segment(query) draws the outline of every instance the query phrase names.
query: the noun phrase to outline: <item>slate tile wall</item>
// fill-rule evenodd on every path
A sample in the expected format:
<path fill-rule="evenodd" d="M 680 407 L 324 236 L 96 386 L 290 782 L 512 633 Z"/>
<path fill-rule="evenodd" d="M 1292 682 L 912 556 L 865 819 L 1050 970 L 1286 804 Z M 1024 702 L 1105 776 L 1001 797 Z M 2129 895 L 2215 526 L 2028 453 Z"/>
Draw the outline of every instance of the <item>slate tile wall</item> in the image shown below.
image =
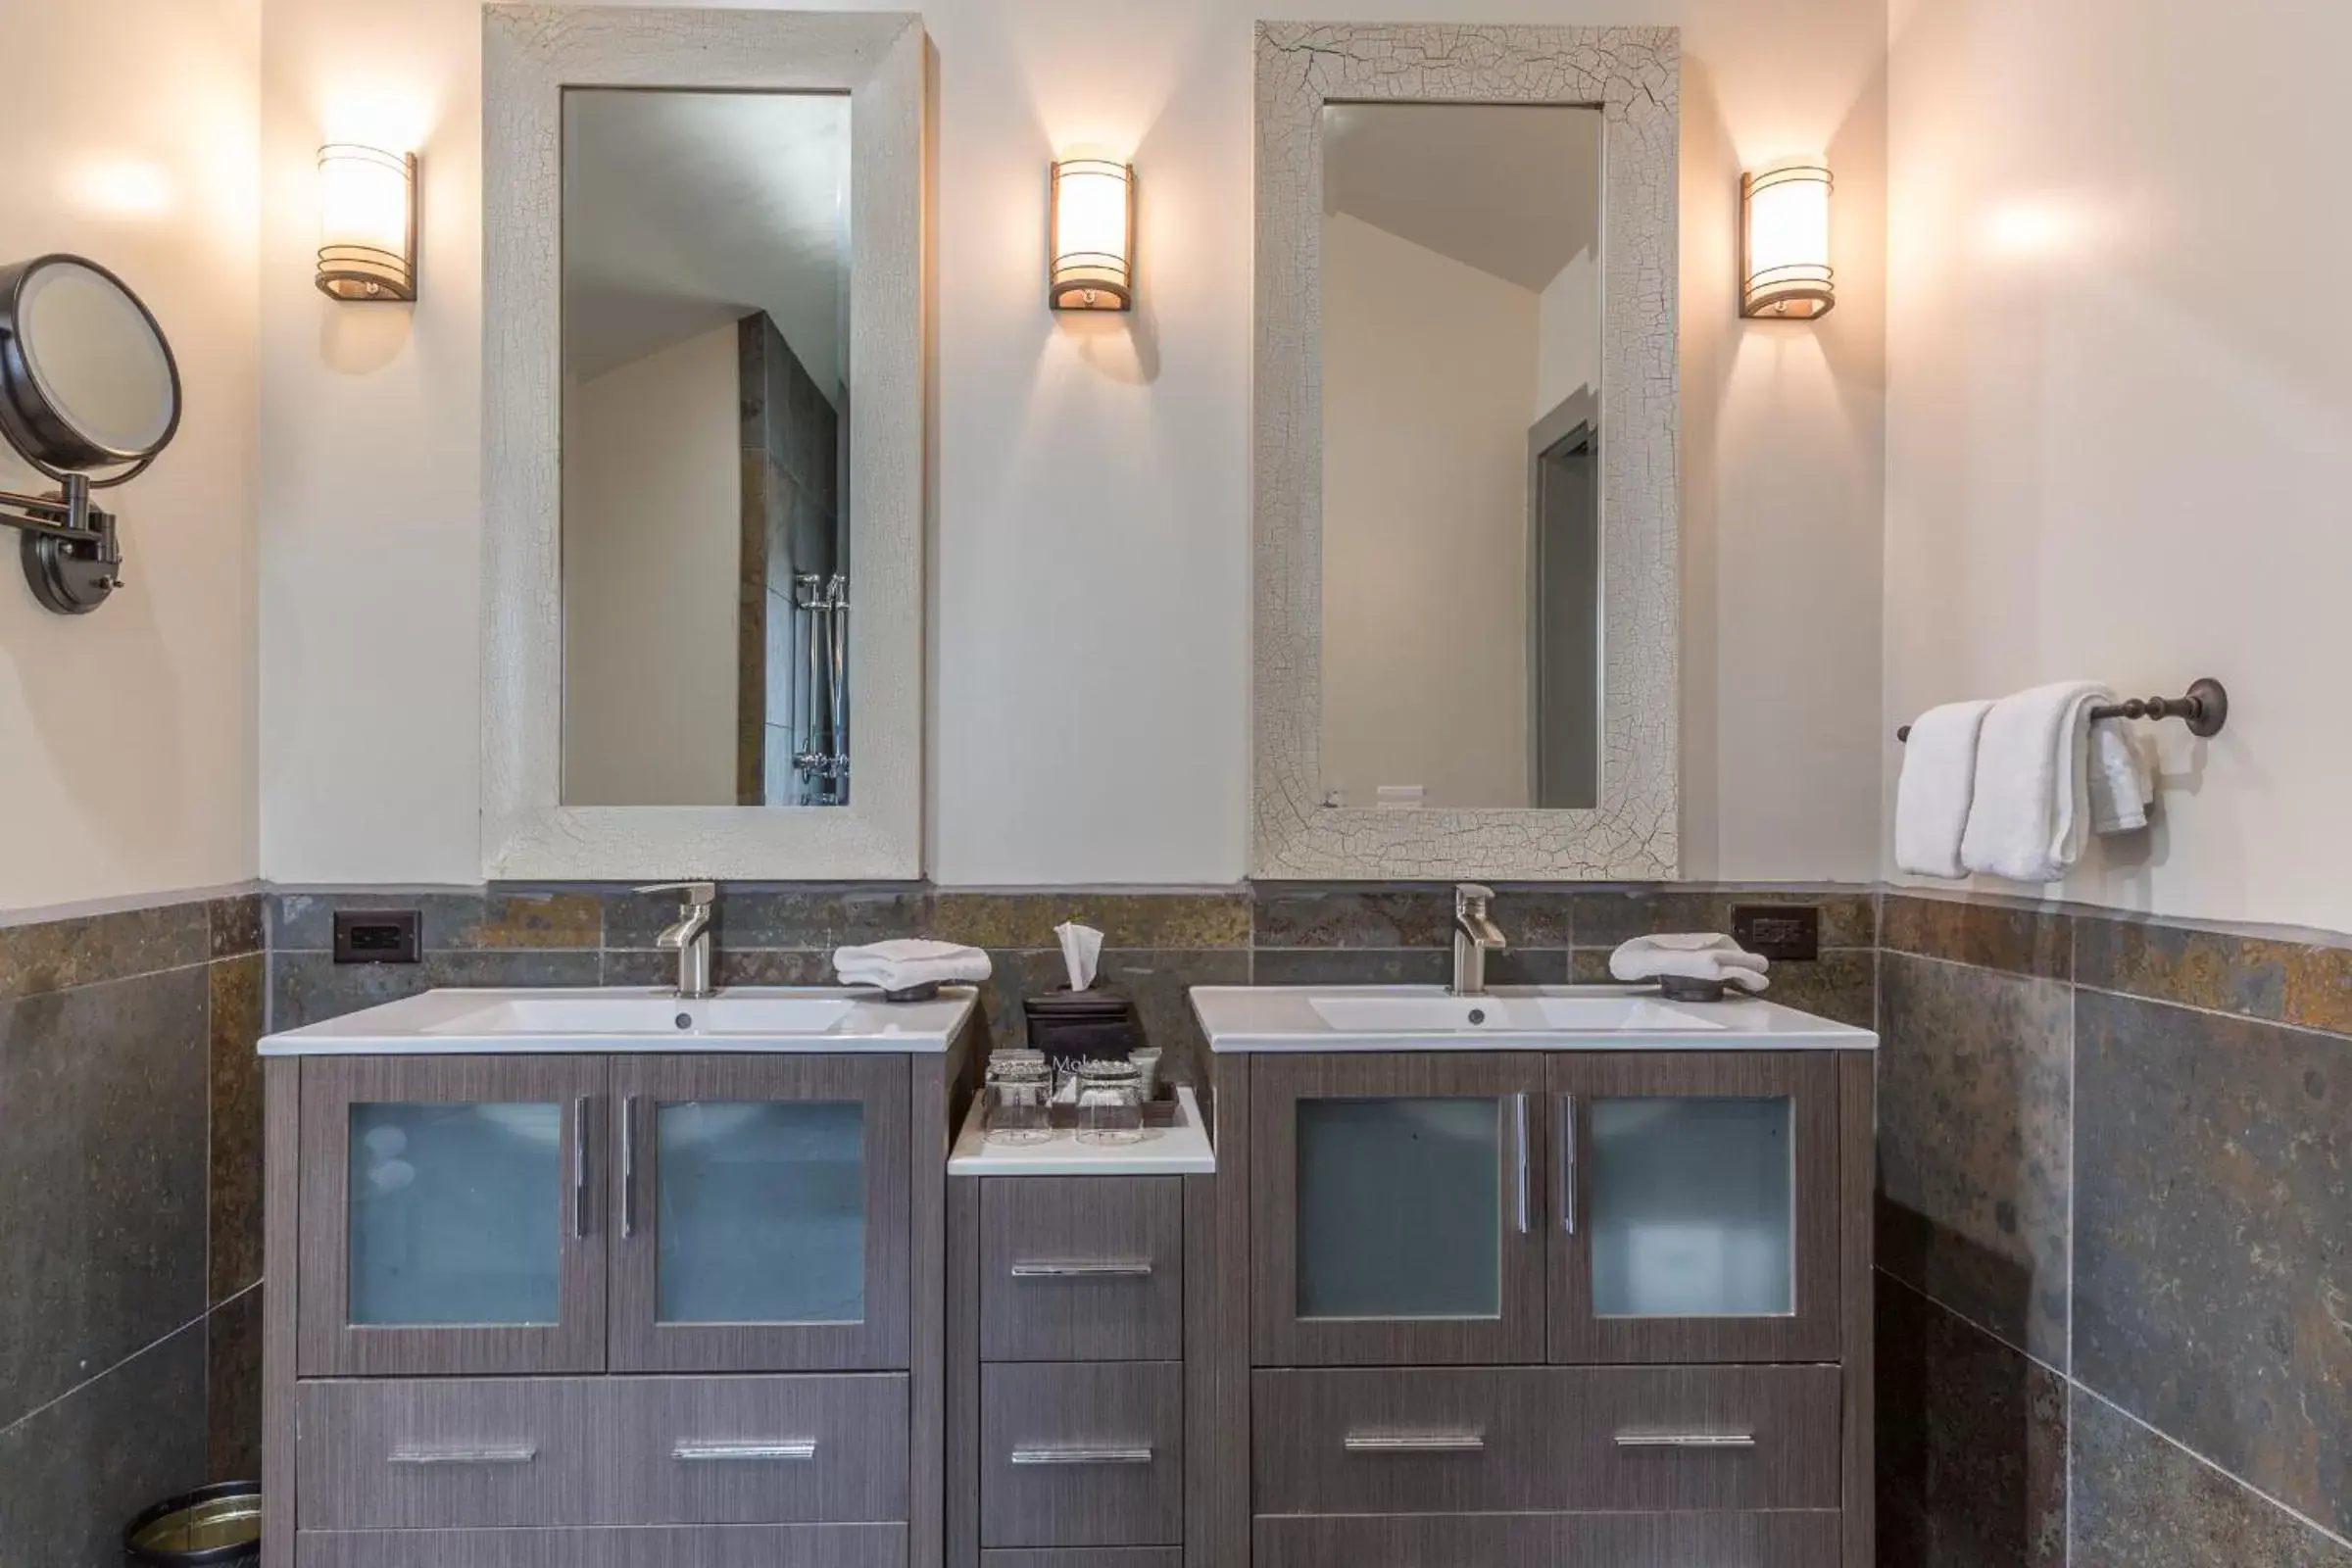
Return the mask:
<path fill-rule="evenodd" d="M 258 1476 L 261 1136 L 257 1040 L 265 1004 L 262 899 L 247 895 L 0 928 L 0 1562 L 88 1568 L 119 1563 L 121 1526 L 145 1504 L 208 1481 Z"/>
<path fill-rule="evenodd" d="M 2185 924 L 2065 906 L 1889 891 L 1883 902 L 1880 1007 L 1879 1398 L 1881 1562 L 1887 1568 L 2352 1568 L 2352 941 L 2321 933 Z"/>

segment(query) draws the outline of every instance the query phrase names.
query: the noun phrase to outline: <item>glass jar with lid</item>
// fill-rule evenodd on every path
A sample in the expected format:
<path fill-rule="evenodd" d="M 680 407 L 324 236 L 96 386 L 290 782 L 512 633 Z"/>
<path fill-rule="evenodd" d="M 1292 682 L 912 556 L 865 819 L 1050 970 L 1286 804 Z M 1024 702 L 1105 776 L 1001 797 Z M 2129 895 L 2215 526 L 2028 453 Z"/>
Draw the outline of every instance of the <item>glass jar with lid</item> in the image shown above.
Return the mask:
<path fill-rule="evenodd" d="M 1051 1107 L 1053 1081 L 1051 1066 L 1040 1052 L 1011 1050 L 992 1054 L 986 1072 L 987 1117 L 986 1140 L 1003 1145 L 1031 1145 L 1052 1140 Z"/>

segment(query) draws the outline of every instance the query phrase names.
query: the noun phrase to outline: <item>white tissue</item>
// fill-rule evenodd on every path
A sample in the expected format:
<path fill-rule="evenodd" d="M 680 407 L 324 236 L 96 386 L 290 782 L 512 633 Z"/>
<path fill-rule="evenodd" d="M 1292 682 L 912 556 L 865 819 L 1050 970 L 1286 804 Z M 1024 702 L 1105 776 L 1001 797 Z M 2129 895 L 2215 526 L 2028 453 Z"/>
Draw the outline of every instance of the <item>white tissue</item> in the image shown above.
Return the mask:
<path fill-rule="evenodd" d="M 1054 927 L 1067 971 L 1070 988 L 1073 992 L 1089 990 L 1096 979 L 1104 935 L 1099 930 L 1069 921 Z"/>

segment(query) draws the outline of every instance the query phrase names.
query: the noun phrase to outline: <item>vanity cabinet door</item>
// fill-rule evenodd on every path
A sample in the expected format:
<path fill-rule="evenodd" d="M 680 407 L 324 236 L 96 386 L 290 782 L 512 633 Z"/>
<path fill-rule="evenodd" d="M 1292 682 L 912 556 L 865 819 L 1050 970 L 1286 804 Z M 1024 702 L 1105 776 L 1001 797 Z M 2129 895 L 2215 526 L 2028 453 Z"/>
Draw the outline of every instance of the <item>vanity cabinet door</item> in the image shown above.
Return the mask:
<path fill-rule="evenodd" d="M 618 1057 L 612 1088 L 619 1154 L 612 1171 L 613 1248 L 611 1362 L 613 1371 L 903 1370 L 908 1366 L 909 1066 L 906 1056 L 743 1054 Z"/>
<path fill-rule="evenodd" d="M 1549 1290 L 1549 1358 L 1559 1362 L 1827 1361 L 1839 1356 L 1838 1061 L 1830 1053 L 1647 1053 L 1551 1055 L 1549 1123 L 1553 1131 Z"/>
<path fill-rule="evenodd" d="M 303 1377 L 437 1376 L 575 1373 L 604 1369 L 608 1254 L 594 1173 L 609 1145 L 602 1138 L 606 1062 L 601 1056 L 455 1056 L 310 1057 L 301 1064 L 301 1173 L 297 1361 Z"/>
<path fill-rule="evenodd" d="M 1260 1365 L 1508 1363 L 1544 1360 L 1543 1127 L 1543 1057 L 1531 1054 L 1405 1054 L 1262 1055 L 1252 1063 L 1252 1351 Z"/>

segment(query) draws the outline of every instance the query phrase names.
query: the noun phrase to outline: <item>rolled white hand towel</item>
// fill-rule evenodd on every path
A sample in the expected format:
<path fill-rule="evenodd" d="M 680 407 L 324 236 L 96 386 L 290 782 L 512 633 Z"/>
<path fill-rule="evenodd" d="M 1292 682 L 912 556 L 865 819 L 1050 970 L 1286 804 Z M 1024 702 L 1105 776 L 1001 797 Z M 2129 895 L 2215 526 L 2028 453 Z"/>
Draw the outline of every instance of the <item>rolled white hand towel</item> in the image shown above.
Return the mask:
<path fill-rule="evenodd" d="M 2088 781 L 2092 833 L 2104 836 L 2135 831 L 2147 827 L 2153 796 L 2153 771 L 2138 738 L 2125 720 L 2110 718 L 2091 722 Z"/>
<path fill-rule="evenodd" d="M 973 947 L 919 939 L 901 939 L 859 947 L 844 947 L 834 953 L 834 965 L 842 984 L 874 986 L 890 993 L 931 984 L 975 983 L 989 979 L 994 967 L 986 952 Z"/>
<path fill-rule="evenodd" d="M 2111 690 L 2092 682 L 2065 682 L 2042 686 L 1998 701 L 1983 724 L 1970 816 L 1962 845 L 1962 859 L 1968 870 L 2034 884 L 2059 880 L 2079 860 L 2087 842 L 2092 818 L 2088 774 L 2089 709 L 2115 700 Z"/>
<path fill-rule="evenodd" d="M 1610 956 L 1610 971 L 1620 982 L 1637 983 L 1673 976 L 1704 981 L 1720 981 L 1753 995 L 1768 988 L 1768 958 L 1742 949 L 1730 937 L 1719 933 L 1677 933 L 1636 938 L 1620 945 Z"/>
<path fill-rule="evenodd" d="M 1993 704 L 1986 700 L 1941 705 L 1919 716 L 1911 726 L 1898 784 L 1894 835 L 1895 861 L 1899 869 L 1911 874 L 1958 880 L 1968 874 L 1960 855 L 1974 792 L 1981 732 Z"/>

